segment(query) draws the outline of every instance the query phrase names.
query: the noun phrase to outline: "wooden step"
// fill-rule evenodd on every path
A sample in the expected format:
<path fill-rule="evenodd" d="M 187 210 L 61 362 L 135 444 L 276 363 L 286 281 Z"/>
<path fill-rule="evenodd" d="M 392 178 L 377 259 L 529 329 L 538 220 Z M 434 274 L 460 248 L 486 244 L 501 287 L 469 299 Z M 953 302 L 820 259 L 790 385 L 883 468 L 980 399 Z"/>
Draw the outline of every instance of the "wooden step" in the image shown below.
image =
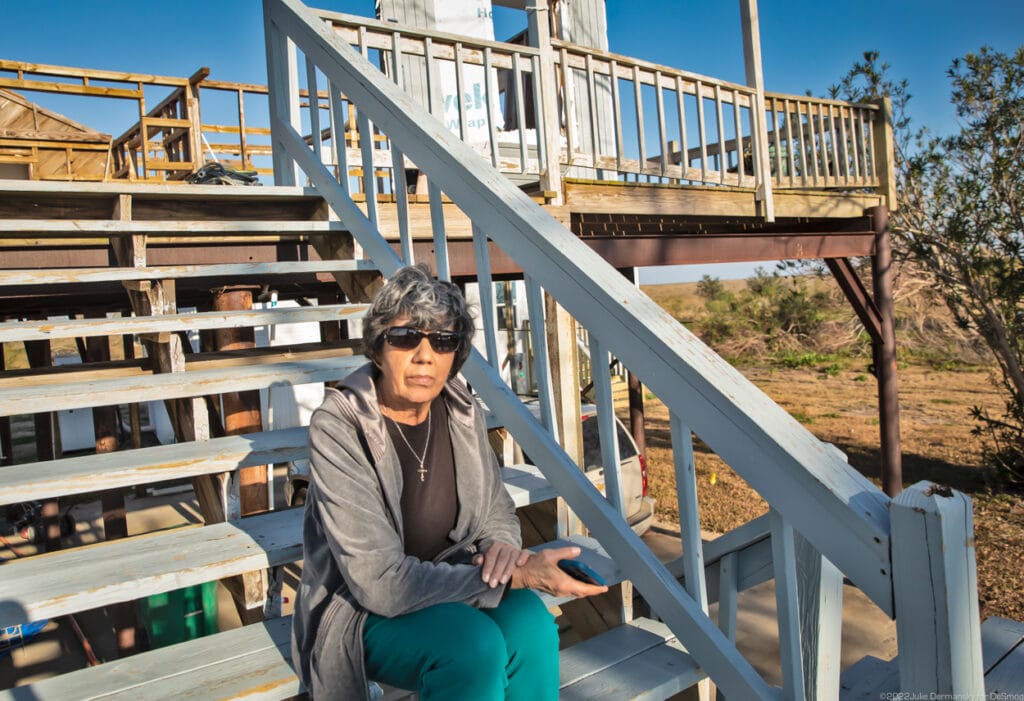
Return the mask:
<path fill-rule="evenodd" d="M 120 700 L 144 698 L 155 701 L 163 699 L 210 700 L 245 698 L 286 699 L 303 692 L 290 661 L 290 617 L 284 617 L 209 636 L 40 681 L 26 687 L 0 692 L 3 701 L 30 698 L 40 701 L 62 701 L 66 698 Z M 662 623 L 640 618 L 560 653 L 560 699 L 614 699 L 618 701 L 665 698 L 694 684 L 705 676 Z"/>
<path fill-rule="evenodd" d="M 197 278 L 222 279 L 236 277 L 331 273 L 376 270 L 376 266 L 369 260 L 322 260 L 318 261 L 302 261 L 166 266 L 152 266 L 129 268 L 110 267 L 0 270 L 0 286 L 15 285 L 42 285 Z"/>
<path fill-rule="evenodd" d="M 217 438 L 206 440 L 71 457 L 57 460 L 11 465 L 0 469 L 0 505 L 67 496 L 195 477 L 201 475 L 232 471 L 240 468 L 308 459 L 308 427 L 286 429 Z M 531 465 L 501 467 L 505 485 L 517 508 L 555 498 L 556 493 L 536 467 Z"/>
<path fill-rule="evenodd" d="M 641 618 L 584 641 L 562 652 L 560 662 L 561 700 L 590 701 L 594 699 L 613 699 L 620 701 L 639 699 L 665 699 L 689 688 L 707 676 L 678 641 L 673 633 L 663 623 Z"/>
<path fill-rule="evenodd" d="M 148 373 L 135 366 L 118 367 L 113 371 L 74 370 L 44 374 L 14 375 L 0 379 L 0 416 L 25 414 L 176 398 L 193 397 L 264 388 L 276 385 L 296 385 L 339 380 L 366 362 L 365 357 L 352 355 L 352 349 L 340 347 L 303 353 L 279 353 L 269 356 L 253 355 L 225 359 L 221 362 L 206 361 L 205 367 L 174 373 Z"/>
<path fill-rule="evenodd" d="M 153 334 L 183 331 L 250 327 L 330 321 L 349 321 L 362 318 L 369 307 L 365 305 L 340 304 L 302 307 L 278 307 L 261 310 L 246 310 L 173 314 L 144 317 L 95 318 L 62 320 L 37 320 L 0 323 L 0 342 L 47 340 L 138 334 Z"/>
<path fill-rule="evenodd" d="M 113 604 L 287 563 L 301 559 L 302 509 L 288 509 L 254 516 L 236 521 L 180 528 L 20 559 L 4 564 L 4 593 L 0 600 L 0 627 L 30 622 Z"/>
<path fill-rule="evenodd" d="M 153 234 L 172 237 L 180 235 L 192 238 L 202 235 L 214 235 L 218 236 L 264 234 L 270 235 L 289 234 L 317 234 L 348 231 L 347 227 L 338 221 L 315 220 L 256 220 L 252 221 L 236 220 L 163 220 L 131 221 L 80 219 L 0 219 L 0 238 L 23 237 L 28 234 L 38 238 L 73 236 L 77 238 L 106 238 L 132 234 Z"/>
<path fill-rule="evenodd" d="M 0 505 L 80 494 L 160 482 L 228 471 L 251 466 L 288 462 L 308 457 L 308 429 L 303 427 L 216 438 L 206 440 L 79 456 L 50 461 L 17 464 L 0 468 Z"/>
<path fill-rule="evenodd" d="M 0 627 L 16 625 L 122 602 L 291 562 L 301 559 L 303 509 L 296 508 L 271 512 L 229 522 L 180 528 L 15 560 L 4 565 L 4 593 L 0 600 Z M 593 549 L 593 539 L 574 538 L 570 541 L 555 541 L 542 547 L 560 547 L 575 544 L 582 548 L 581 559 L 608 577 L 609 585 L 621 581 L 617 569 L 603 552 Z"/>
<path fill-rule="evenodd" d="M 981 626 L 981 648 L 986 698 L 1024 699 L 1024 623 L 1003 618 L 993 617 L 985 620 Z M 840 678 L 840 698 L 844 701 L 866 701 L 884 698 L 897 698 L 901 690 L 898 658 L 886 661 L 868 655 L 844 670 Z"/>

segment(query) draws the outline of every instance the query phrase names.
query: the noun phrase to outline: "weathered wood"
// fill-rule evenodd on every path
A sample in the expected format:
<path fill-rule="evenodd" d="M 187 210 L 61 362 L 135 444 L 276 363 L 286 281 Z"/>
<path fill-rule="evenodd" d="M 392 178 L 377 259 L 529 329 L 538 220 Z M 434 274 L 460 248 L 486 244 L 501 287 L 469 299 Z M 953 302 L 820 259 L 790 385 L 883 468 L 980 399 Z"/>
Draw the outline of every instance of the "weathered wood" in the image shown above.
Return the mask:
<path fill-rule="evenodd" d="M 301 558 L 301 510 L 285 510 L 251 517 L 240 521 L 177 529 L 69 550 L 43 557 L 20 559 L 6 568 L 4 601 L 0 601 L 1 625 L 12 625 L 98 607 L 290 562 Z M 53 577 L 53 571 L 61 571 L 61 577 Z"/>
<path fill-rule="evenodd" d="M 786 509 L 801 526 L 832 520 L 837 527 L 815 531 L 815 544 L 840 559 L 846 571 L 883 606 L 890 607 L 889 575 L 878 566 L 888 561 L 886 504 L 865 480 L 832 459 L 797 424 L 746 387 L 724 366 L 702 367 L 712 359 L 654 311 L 652 303 L 609 276 L 601 262 L 576 246 L 557 224 L 542 215 L 508 185 L 494 179 L 468 148 L 431 121 L 415 119 L 416 106 L 293 1 L 285 0 L 267 6 L 275 21 L 309 53 L 315 53 L 319 68 L 338 82 L 360 107 L 386 123 L 387 133 L 473 217 L 489 220 L 489 234 L 523 256 L 565 307 L 593 331 L 599 328 L 616 354 L 643 377 L 656 376 L 700 435 L 720 454 L 733 454 L 726 460 L 774 501 L 800 504 Z M 617 527 L 620 519 L 575 476 L 563 453 L 529 416 L 513 407 L 508 389 L 476 355 L 466 367 L 467 376 L 492 407 L 499 405 L 513 431 L 537 461 L 552 459 L 547 475 L 581 512 L 586 522 L 643 583 L 642 589 L 654 607 L 691 641 L 700 640 L 698 660 L 735 695 L 765 695 L 770 692 L 742 659 L 737 659 L 718 631 L 665 580 L 665 572 L 653 557 L 646 558 L 634 534 Z M 289 151 L 339 212 L 349 209 L 330 181 L 330 175 L 303 150 L 300 139 L 289 133 L 285 140 Z M 353 218 L 350 226 L 371 255 L 390 271 L 394 255 L 375 240 L 372 229 Z M 774 438 L 756 426 L 772 425 Z M 774 470 L 754 470 L 768 460 Z M 856 508 L 846 501 L 856 495 Z"/>
<path fill-rule="evenodd" d="M 758 206 L 753 192 L 726 188 L 687 187 L 682 189 L 669 186 L 630 183 L 570 181 L 565 182 L 567 204 L 572 212 L 580 212 L 666 215 L 723 216 L 758 216 Z M 878 204 L 879 198 L 874 195 L 843 193 L 790 192 L 776 190 L 774 194 L 776 217 L 853 218 L 863 216 L 864 210 Z"/>
<path fill-rule="evenodd" d="M 982 626 L 983 658 L 986 670 L 985 689 L 990 698 L 994 698 L 1020 696 L 1024 690 L 1024 623 L 1002 619 L 988 619 Z M 1000 650 L 993 645 L 997 640 L 1008 644 Z M 1016 636 L 1016 641 L 1011 640 Z"/>
<path fill-rule="evenodd" d="M 986 675 L 1011 651 L 1024 644 L 1024 622 L 1015 621 L 1007 619 L 992 617 L 983 622 L 981 627 L 982 643 L 982 658 L 984 662 L 985 671 Z"/>
<path fill-rule="evenodd" d="M 926 482 L 919 482 L 905 489 L 891 504 L 892 556 L 897 630 L 900 650 L 899 661 L 900 687 L 903 692 L 958 696 L 963 698 L 984 696 L 983 668 L 977 594 L 973 517 L 970 498 L 960 492 Z"/>
<path fill-rule="evenodd" d="M 839 692 L 842 629 L 843 585 L 842 574 L 799 533 L 794 533 L 801 653 L 805 693 L 808 698 L 838 698 Z"/>
<path fill-rule="evenodd" d="M 0 342 L 26 340 L 30 341 L 96 337 L 126 334 L 156 334 L 186 330 L 224 329 L 298 323 L 350 321 L 361 318 L 367 309 L 366 305 L 337 304 L 302 307 L 279 307 L 256 311 L 248 310 L 204 312 L 185 314 L 171 314 L 148 317 L 126 317 L 122 318 L 22 321 L 0 323 Z"/>
<path fill-rule="evenodd" d="M 308 431 L 305 427 L 274 431 L 120 451 L 102 456 L 89 455 L 14 465 L 4 470 L 0 490 L 0 504 L 71 495 L 218 473 L 258 464 L 285 462 L 308 457 Z M 540 477 L 529 472 L 515 472 L 515 483 L 520 489 L 538 494 L 543 487 L 534 480 Z"/>
<path fill-rule="evenodd" d="M 797 592 L 796 549 L 794 529 L 779 512 L 774 510 L 770 512 L 772 548 L 775 579 L 775 592 L 780 650 L 780 661 L 783 683 L 783 698 L 795 701 L 805 698 L 804 674 L 802 664 L 802 631 L 800 625 Z"/>
<path fill-rule="evenodd" d="M 299 384 L 337 380 L 363 363 L 365 359 L 351 357 L 351 349 L 335 349 L 336 357 L 296 358 L 277 362 L 235 365 L 211 369 L 189 370 L 185 373 L 127 376 L 98 381 L 72 381 L 55 384 L 30 383 L 12 387 L 6 382 L 0 389 L 0 416 L 37 411 L 44 407 L 50 411 L 94 406 L 99 392 L 103 392 L 104 401 L 120 403 L 191 397 L 267 387 L 273 384 Z"/>
<path fill-rule="evenodd" d="M 213 235 L 284 234 L 290 233 L 309 234 L 332 232 L 346 232 L 346 227 L 340 222 L 298 220 L 294 221 L 238 220 L 227 221 L 135 220 L 130 222 L 80 219 L 0 219 L 0 234 L 13 233 L 20 235 L 31 234 L 41 237 L 72 235 L 83 237 L 93 235 L 103 238 L 134 233 L 173 235 L 180 234 L 195 236 L 205 233 Z"/>
<path fill-rule="evenodd" d="M 305 274 L 347 272 L 375 269 L 370 262 L 359 260 L 323 260 L 319 261 L 302 261 L 166 266 L 138 266 L 126 268 L 75 268 L 0 270 L 0 285 L 41 285 L 114 281 L 138 281 L 191 278 L 206 278 L 221 279 L 240 276 L 269 276 L 281 274 Z"/>

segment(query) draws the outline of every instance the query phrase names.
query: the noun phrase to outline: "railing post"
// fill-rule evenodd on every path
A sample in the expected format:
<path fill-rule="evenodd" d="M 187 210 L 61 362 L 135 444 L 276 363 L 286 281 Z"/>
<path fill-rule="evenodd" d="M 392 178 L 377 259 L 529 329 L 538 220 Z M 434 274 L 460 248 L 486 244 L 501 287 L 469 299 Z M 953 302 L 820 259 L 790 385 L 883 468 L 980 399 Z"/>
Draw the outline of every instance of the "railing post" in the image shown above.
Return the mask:
<path fill-rule="evenodd" d="M 278 134 L 278 123 L 289 124 L 301 134 L 300 109 L 298 95 L 298 77 L 296 48 L 294 43 L 279 30 L 273 19 L 275 0 L 264 0 L 264 15 L 270 119 L 272 136 L 272 157 L 275 185 L 294 186 L 300 182 L 300 173 L 296 162 L 288 154 L 283 136 Z"/>
<path fill-rule="evenodd" d="M 878 192 L 885 200 L 886 205 L 890 211 L 896 211 L 898 204 L 896 189 L 895 164 L 895 145 L 893 128 L 891 118 L 892 113 L 891 98 L 885 97 L 873 102 L 879 107 L 872 126 L 874 133 L 873 138 L 874 150 L 872 155 L 874 175 L 878 180 Z"/>
<path fill-rule="evenodd" d="M 754 88 L 754 99 L 751 108 L 751 125 L 756 169 L 757 195 L 764 205 L 763 211 L 766 221 L 774 222 L 774 206 L 768 142 L 763 70 L 762 67 L 757 0 L 741 0 L 740 5 L 744 44 L 745 66 L 747 86 Z M 742 149 L 737 158 L 743 159 Z"/>
<path fill-rule="evenodd" d="M 833 699 L 839 697 L 840 661 L 842 626 L 843 579 L 839 570 L 800 534 L 794 531 L 797 574 L 797 588 L 799 617 L 801 632 L 801 654 L 803 662 L 804 689 L 807 699 Z"/>
<path fill-rule="evenodd" d="M 984 699 L 984 686 L 977 587 L 972 506 L 970 498 L 949 488 L 925 482 L 919 482 L 900 493 L 890 505 L 893 580 L 899 651 L 898 659 L 901 691 L 932 698 Z"/>
<path fill-rule="evenodd" d="M 527 0 L 527 10 L 530 44 L 538 48 L 540 69 L 535 79 L 539 81 L 541 99 L 539 107 L 538 133 L 538 141 L 544 140 L 547 157 L 547 168 L 540 176 L 541 190 L 556 193 L 550 204 L 561 204 L 563 199 L 561 184 L 561 152 L 560 123 L 557 90 L 555 76 L 554 53 L 551 45 L 549 11 L 547 0 Z"/>

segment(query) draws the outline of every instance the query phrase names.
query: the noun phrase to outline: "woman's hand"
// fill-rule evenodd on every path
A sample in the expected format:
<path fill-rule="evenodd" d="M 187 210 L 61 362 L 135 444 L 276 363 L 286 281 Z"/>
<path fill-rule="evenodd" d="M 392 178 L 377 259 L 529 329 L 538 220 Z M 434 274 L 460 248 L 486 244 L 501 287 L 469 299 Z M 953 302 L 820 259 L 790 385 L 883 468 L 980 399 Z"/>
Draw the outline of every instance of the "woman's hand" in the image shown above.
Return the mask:
<path fill-rule="evenodd" d="M 514 571 L 526 563 L 532 553 L 527 550 L 522 550 L 511 544 L 497 541 L 484 553 L 477 553 L 472 560 L 473 565 L 482 565 L 481 578 L 492 588 L 506 584 L 512 576 Z"/>
<path fill-rule="evenodd" d="M 557 564 L 560 560 L 577 558 L 581 552 L 579 546 L 541 550 L 535 553 L 526 552 L 530 555 L 525 563 L 516 568 L 512 575 L 511 588 L 529 588 L 545 592 L 555 596 L 585 597 L 607 592 L 608 587 L 585 583 L 570 576 L 560 569 Z"/>

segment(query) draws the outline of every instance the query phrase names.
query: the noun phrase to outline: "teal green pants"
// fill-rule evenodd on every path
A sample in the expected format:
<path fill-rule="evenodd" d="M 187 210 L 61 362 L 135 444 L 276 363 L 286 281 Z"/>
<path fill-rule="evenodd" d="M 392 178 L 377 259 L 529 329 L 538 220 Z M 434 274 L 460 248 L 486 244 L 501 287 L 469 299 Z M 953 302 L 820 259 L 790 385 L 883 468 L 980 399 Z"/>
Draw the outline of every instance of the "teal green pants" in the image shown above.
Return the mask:
<path fill-rule="evenodd" d="M 391 686 L 418 692 L 422 701 L 555 701 L 559 692 L 558 631 L 553 618 L 536 594 L 528 590 L 509 591 L 500 605 L 493 609 L 476 609 L 466 604 L 450 603 L 437 605 L 395 618 L 387 618 L 370 614 L 363 631 L 366 667 L 369 678 Z"/>

